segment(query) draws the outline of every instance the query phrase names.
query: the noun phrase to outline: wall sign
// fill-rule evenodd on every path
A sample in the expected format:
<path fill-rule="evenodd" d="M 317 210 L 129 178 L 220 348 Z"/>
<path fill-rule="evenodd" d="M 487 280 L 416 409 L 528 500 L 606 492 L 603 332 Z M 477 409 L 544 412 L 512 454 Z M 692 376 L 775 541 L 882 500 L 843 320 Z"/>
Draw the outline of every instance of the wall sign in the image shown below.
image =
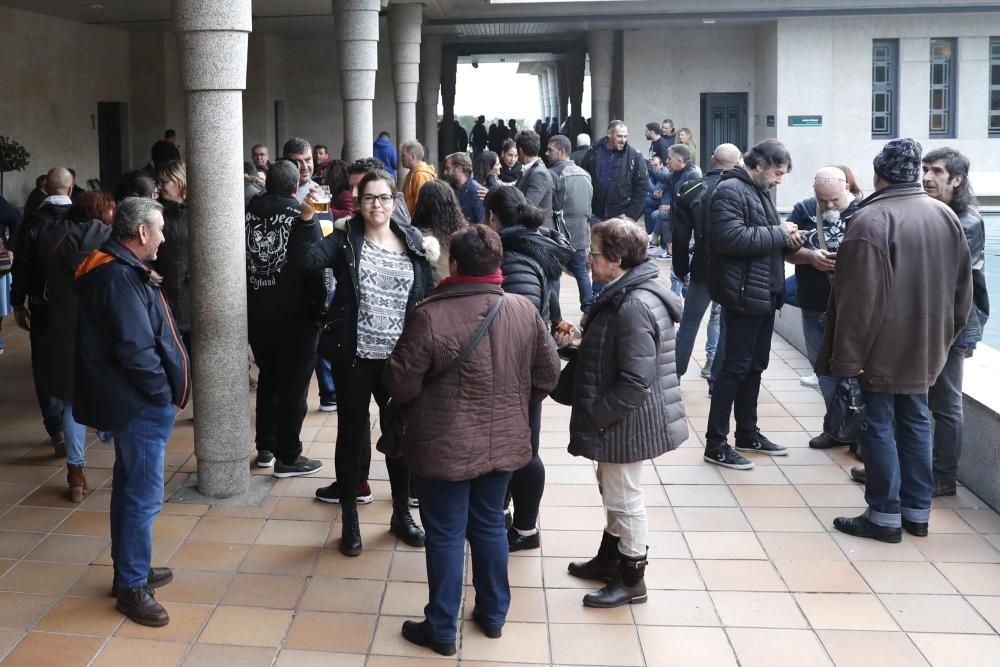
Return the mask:
<path fill-rule="evenodd" d="M 790 115 L 788 118 L 788 125 L 791 127 L 818 127 L 822 126 L 822 115 Z"/>

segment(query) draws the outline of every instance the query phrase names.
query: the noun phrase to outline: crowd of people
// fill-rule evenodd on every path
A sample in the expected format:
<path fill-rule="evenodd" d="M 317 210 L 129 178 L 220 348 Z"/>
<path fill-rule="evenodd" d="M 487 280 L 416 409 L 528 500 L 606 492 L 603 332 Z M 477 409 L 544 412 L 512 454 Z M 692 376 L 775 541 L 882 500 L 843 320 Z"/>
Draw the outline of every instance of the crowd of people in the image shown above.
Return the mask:
<path fill-rule="evenodd" d="M 847 165 L 819 167 L 812 192 L 782 220 L 770 194 L 793 166 L 787 147 L 770 138 L 744 152 L 729 143 L 715 147 L 702 173 L 690 131 L 666 119 L 645 125 L 648 152 L 638 149 L 619 119 L 595 142 L 559 133 L 550 118 L 529 130 L 479 118 L 471 133 L 472 154 L 461 148 L 442 157 L 442 179 L 419 142 L 379 135 L 371 156 L 349 163 L 331 158 L 326 147 L 293 137 L 272 163 L 267 146 L 255 145 L 245 169 L 248 344 L 257 367 L 254 464 L 284 478 L 316 474 L 324 464 L 304 456 L 300 436 L 313 374 L 319 387 L 319 410 L 338 413 L 334 482 L 316 489 L 316 500 L 340 505 L 340 552 L 349 557 L 364 554 L 358 507 L 371 502 L 371 401 L 378 407 L 392 502 L 390 532 L 409 546 L 425 548 L 429 594 L 424 621 L 403 624 L 405 639 L 445 655 L 455 654 L 456 618 L 462 595 L 465 540 L 471 544 L 476 623 L 488 637 L 500 637 L 509 607 L 508 553 L 541 547 L 538 515 L 546 478 L 539 447 L 544 397 L 571 406 L 568 452 L 593 461 L 607 518 L 594 558 L 569 564 L 569 574 L 601 584 L 582 604 L 599 608 L 646 602 L 647 522 L 641 482 L 642 464 L 676 448 L 689 437 L 680 389 L 704 315 L 710 312 L 704 376 L 711 398 L 703 460 L 738 471 L 753 468 L 753 457 L 789 455 L 758 429 L 758 396 L 770 353 L 775 312 L 792 299 L 802 310 L 807 352 L 829 410 L 845 382 L 861 387 L 868 424 L 855 441 L 842 441 L 829 416 L 811 448 L 849 446 L 866 465 L 851 473 L 866 484 L 867 511 L 834 521 L 837 531 L 888 542 L 927 534 L 932 495 L 954 495 L 962 435 L 962 365 L 980 340 L 989 309 L 983 272 L 984 229 L 968 179 L 969 161 L 952 148 L 928 152 L 912 139 L 890 140 L 874 159 L 874 192 L 866 198 Z M 176 145 L 167 137 L 153 146 L 151 165 L 125 175 L 113 196 L 101 191 L 75 192 L 74 174 L 63 166 L 51 169 L 25 208 L 23 224 L 0 200 L 0 235 L 14 254 L 11 300 L 18 325 L 29 331 L 38 404 L 57 456 L 66 456 L 69 497 L 77 503 L 87 496 L 85 426 L 114 441 L 115 457 L 111 520 L 117 609 L 142 624 L 163 625 L 170 619 L 152 591 L 173 579 L 169 569 L 151 567 L 152 524 L 161 505 L 163 454 L 176 411 L 189 397 L 192 318 L 186 171 Z M 576 279 L 582 320 L 566 322 L 558 305 L 562 273 Z M 656 260 L 673 257 L 667 281 Z"/>

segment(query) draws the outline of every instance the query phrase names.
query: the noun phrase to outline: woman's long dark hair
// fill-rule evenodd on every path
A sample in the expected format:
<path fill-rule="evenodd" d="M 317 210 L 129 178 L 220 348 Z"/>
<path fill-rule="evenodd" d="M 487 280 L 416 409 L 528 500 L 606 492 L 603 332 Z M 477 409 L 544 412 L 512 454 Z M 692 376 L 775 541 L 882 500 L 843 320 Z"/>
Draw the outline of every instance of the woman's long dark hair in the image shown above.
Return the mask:
<path fill-rule="evenodd" d="M 523 194 L 515 187 L 507 186 L 492 190 L 486 197 L 484 203 L 486 211 L 494 214 L 500 222 L 500 227 L 504 228 L 519 225 L 535 230 L 544 224 L 544 216 L 542 210 L 528 203 Z"/>
<path fill-rule="evenodd" d="M 453 188 L 442 180 L 434 179 L 421 187 L 412 217 L 412 223 L 415 227 L 428 231 L 444 245 L 454 232 L 465 226 L 466 222 L 461 208 Z"/>
<path fill-rule="evenodd" d="M 484 151 L 475 158 L 473 165 L 473 172 L 475 180 L 483 186 L 487 186 L 491 170 L 499 161 L 499 157 L 495 152 L 489 151 Z"/>

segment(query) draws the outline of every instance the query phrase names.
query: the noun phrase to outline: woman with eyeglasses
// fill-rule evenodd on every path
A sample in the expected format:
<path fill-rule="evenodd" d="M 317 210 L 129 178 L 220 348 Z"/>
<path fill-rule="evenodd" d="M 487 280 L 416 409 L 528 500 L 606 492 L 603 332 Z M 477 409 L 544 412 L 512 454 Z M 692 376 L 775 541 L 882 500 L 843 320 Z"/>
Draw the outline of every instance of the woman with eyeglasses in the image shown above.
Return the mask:
<path fill-rule="evenodd" d="M 334 460 L 342 510 L 342 538 L 338 549 L 347 556 L 357 556 L 363 551 L 357 508 L 357 493 L 361 453 L 371 447 L 369 403 L 373 397 L 381 410 L 389 400 L 382 376 L 387 361 L 402 333 L 406 316 L 433 288 L 432 274 L 420 231 L 412 225 L 391 220 L 396 201 L 395 180 L 381 168 L 364 175 L 358 187 L 357 212 L 349 219 L 336 222 L 332 233 L 311 246 L 305 262 L 307 270 L 333 269 L 338 285 L 320 341 L 319 353 L 331 361 L 336 386 L 351 388 L 338 396 L 338 432 Z M 408 507 L 409 472 L 401 459 L 386 459 L 393 504 L 390 532 L 410 546 L 422 547 L 425 533 L 415 524 Z"/>
<path fill-rule="evenodd" d="M 191 350 L 192 306 L 192 286 L 190 278 L 189 227 L 188 222 L 186 164 L 179 160 L 172 160 L 162 165 L 157 176 L 159 199 L 164 208 L 164 241 L 158 250 L 157 257 L 152 266 L 163 278 L 162 288 L 189 355 Z"/>

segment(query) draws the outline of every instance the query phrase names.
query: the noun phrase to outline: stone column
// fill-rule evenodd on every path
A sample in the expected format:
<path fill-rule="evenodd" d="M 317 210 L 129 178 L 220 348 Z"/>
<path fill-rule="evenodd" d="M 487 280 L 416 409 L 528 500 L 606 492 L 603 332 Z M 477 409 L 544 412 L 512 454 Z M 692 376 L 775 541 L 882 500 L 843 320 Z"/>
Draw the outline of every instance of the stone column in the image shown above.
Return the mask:
<path fill-rule="evenodd" d="M 180 72 L 186 107 L 186 144 L 191 271 L 193 290 L 193 399 L 196 418 L 194 430 L 199 493 L 221 499 L 246 492 L 250 482 L 248 459 L 250 444 L 249 398 L 247 376 L 247 323 L 244 227 L 242 94 L 246 86 L 248 39 L 252 21 L 251 0 L 232 0 L 212 2 L 201 0 L 173 0 L 173 18 L 180 56 Z"/>
<path fill-rule="evenodd" d="M 613 46 L 613 32 L 608 30 L 601 30 L 588 32 L 588 49 L 590 57 L 591 88 L 592 98 L 592 139 L 596 140 L 606 134 L 607 125 L 610 121 L 609 112 L 611 93 L 611 85 Z"/>
<path fill-rule="evenodd" d="M 425 161 L 431 164 L 436 164 L 440 159 L 438 152 L 438 101 L 441 82 L 441 75 L 442 39 L 440 35 L 427 35 L 422 41 L 420 47 L 420 87 L 421 107 L 423 111 L 423 130 L 422 143 L 425 150 Z"/>
<path fill-rule="evenodd" d="M 567 52 L 567 76 L 569 104 L 569 112 L 572 117 L 582 118 L 582 100 L 586 63 L 586 52 L 582 46 L 574 46 Z"/>
<path fill-rule="evenodd" d="M 545 115 L 551 115 L 547 113 L 548 109 L 548 99 L 547 88 L 544 71 L 540 71 L 536 75 L 538 80 L 539 90 L 540 110 L 541 118 L 544 120 Z"/>
<path fill-rule="evenodd" d="M 441 137 L 443 145 L 439 147 L 440 154 L 437 159 L 442 162 L 447 155 L 454 151 L 455 142 L 454 119 L 454 106 L 456 90 L 457 64 L 457 54 L 453 52 L 442 53 L 441 62 L 441 93 L 443 106 L 442 129 Z"/>
<path fill-rule="evenodd" d="M 373 105 L 378 57 L 379 19 L 380 0 L 333 0 L 338 58 L 341 77 L 341 93 L 343 101 L 344 159 L 349 162 L 371 155 L 374 140 L 373 123 Z"/>
<path fill-rule="evenodd" d="M 403 142 L 415 140 L 417 135 L 416 108 L 420 78 L 422 4 L 394 4 L 389 7 L 389 30 L 393 68 L 393 79 L 396 102 L 396 133 L 397 147 Z M 400 162 L 397 171 L 400 185 L 408 170 Z"/>
<path fill-rule="evenodd" d="M 558 79 L 555 64 L 549 64 L 546 68 L 548 75 L 548 85 L 550 116 L 557 119 L 559 115 L 558 88 Z"/>
<path fill-rule="evenodd" d="M 557 82 L 558 114 L 561 121 L 565 120 L 568 116 L 568 106 L 567 102 L 568 94 L 568 84 L 567 61 L 564 59 L 556 62 Z"/>

